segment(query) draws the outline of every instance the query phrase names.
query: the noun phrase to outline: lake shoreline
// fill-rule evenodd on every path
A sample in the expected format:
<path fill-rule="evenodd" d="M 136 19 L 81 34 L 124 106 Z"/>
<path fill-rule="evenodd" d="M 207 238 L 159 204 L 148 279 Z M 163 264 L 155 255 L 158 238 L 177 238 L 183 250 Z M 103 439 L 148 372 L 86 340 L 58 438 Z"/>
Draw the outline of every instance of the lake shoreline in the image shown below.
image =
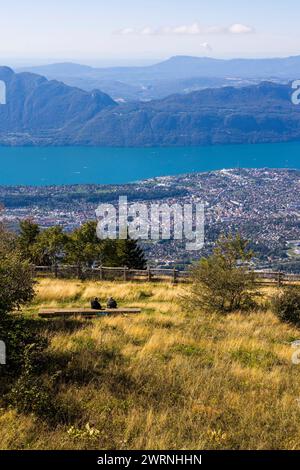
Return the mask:
<path fill-rule="evenodd" d="M 128 184 L 157 177 L 164 177 L 195 173 L 202 173 L 224 169 L 248 168 L 293 169 L 300 170 L 300 142 L 287 142 L 289 143 L 266 144 L 223 145 L 200 147 L 153 147 L 149 148 L 139 147 L 132 148 L 80 147 L 0 147 L 0 185 L 7 186 L 41 186 L 91 184 L 109 185 Z"/>

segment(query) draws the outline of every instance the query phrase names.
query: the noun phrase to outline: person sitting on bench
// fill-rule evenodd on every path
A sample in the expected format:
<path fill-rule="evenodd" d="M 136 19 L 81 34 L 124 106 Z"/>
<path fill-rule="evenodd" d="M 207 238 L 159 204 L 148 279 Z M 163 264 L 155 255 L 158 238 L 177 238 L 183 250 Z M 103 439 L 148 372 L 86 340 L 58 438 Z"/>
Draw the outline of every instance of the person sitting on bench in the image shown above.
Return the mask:
<path fill-rule="evenodd" d="M 99 299 L 96 297 L 95 299 L 91 301 L 91 309 L 96 310 L 101 310 L 101 304 L 99 303 Z"/>
<path fill-rule="evenodd" d="M 111 309 L 115 309 L 117 308 L 117 304 L 116 300 L 111 297 L 110 297 L 107 302 L 107 308 Z"/>

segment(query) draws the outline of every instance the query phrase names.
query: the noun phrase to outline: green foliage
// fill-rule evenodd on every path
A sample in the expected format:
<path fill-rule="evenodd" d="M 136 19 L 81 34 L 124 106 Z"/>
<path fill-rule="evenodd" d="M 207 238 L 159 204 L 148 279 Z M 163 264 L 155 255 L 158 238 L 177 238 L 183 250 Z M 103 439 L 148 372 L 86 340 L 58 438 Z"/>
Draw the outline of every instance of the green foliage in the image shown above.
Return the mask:
<path fill-rule="evenodd" d="M 233 235 L 229 234 L 228 236 L 222 235 L 221 236 L 218 241 L 215 248 L 214 253 L 217 257 L 219 257 L 228 268 L 235 268 L 238 262 L 250 262 L 254 255 L 252 250 L 248 249 L 249 244 L 248 240 L 242 238 L 240 234 Z"/>
<path fill-rule="evenodd" d="M 34 412 L 41 416 L 49 413 L 51 401 L 40 377 L 34 374 L 35 369 L 33 360 L 32 359 L 32 351 L 35 347 L 35 345 L 27 345 L 24 350 L 23 364 L 22 371 L 19 377 L 13 385 L 7 397 L 9 404 L 15 407 L 19 412 L 26 413 Z"/>
<path fill-rule="evenodd" d="M 300 287 L 289 287 L 283 289 L 280 294 L 273 297 L 272 302 L 273 311 L 281 321 L 294 324 L 298 326 L 300 325 Z"/>
<path fill-rule="evenodd" d="M 41 374 L 42 358 L 49 342 L 37 332 L 34 322 L 23 319 L 14 319 L 7 317 L 0 321 L 0 337 L 6 344 L 6 356 L 7 363 L 0 366 L 2 380 L 0 385 L 1 397 L 0 402 L 2 406 L 11 406 L 21 413 L 33 413 L 51 422 L 59 417 L 62 412 L 62 408 L 57 402 L 54 391 L 49 384 L 45 385 Z"/>
<path fill-rule="evenodd" d="M 225 313 L 241 309 L 247 309 L 255 307 L 255 298 L 258 294 L 255 290 L 255 278 L 254 273 L 250 272 L 246 264 L 250 261 L 253 255 L 252 251 L 248 249 L 248 242 L 240 237 L 240 235 L 234 236 L 231 235 L 227 237 L 222 236 L 218 241 L 212 255 L 206 259 L 201 259 L 199 263 L 194 266 L 192 270 L 192 278 L 193 282 L 188 302 L 193 308 L 200 308 L 212 311 L 217 311 Z"/>
<path fill-rule="evenodd" d="M 0 321 L 0 339 L 6 343 L 7 362 L 6 365 L 0 365 L 1 376 L 17 377 L 21 372 L 24 366 L 25 356 L 27 361 L 31 361 L 35 366 L 39 363 L 41 355 L 47 346 L 47 342 L 36 330 L 33 323 L 23 318 L 14 318 L 10 316 L 4 316 Z M 3 381 L 0 385 L 4 386 Z"/>
<path fill-rule="evenodd" d="M 36 264 L 38 261 L 34 248 L 35 248 L 35 244 L 40 233 L 40 229 L 38 225 L 30 220 L 28 219 L 20 221 L 19 226 L 18 246 L 25 260 L 29 260 L 32 264 Z"/>
<path fill-rule="evenodd" d="M 102 265 L 110 267 L 118 267 L 123 265 L 119 265 L 119 259 L 117 251 L 117 246 L 118 240 L 104 239 L 106 240 L 102 240 Z"/>
<path fill-rule="evenodd" d="M 146 265 L 146 260 L 143 251 L 136 240 L 129 239 L 123 240 L 100 240 L 97 236 L 96 230 L 97 224 L 94 220 L 87 222 L 69 234 L 64 233 L 62 226 L 55 226 L 41 231 L 37 225 L 28 220 L 20 222 L 20 233 L 18 237 L 18 246 L 22 254 L 23 258 L 35 264 L 56 266 L 59 262 L 66 264 L 74 265 L 78 267 L 78 274 L 80 275 L 82 268 L 101 264 L 110 267 L 122 267 L 126 266 L 130 269 L 145 269 Z"/>
<path fill-rule="evenodd" d="M 63 228 L 60 226 L 54 226 L 40 232 L 37 238 L 32 250 L 34 254 L 35 259 L 39 260 L 39 264 L 44 265 L 56 265 L 59 260 L 63 258 L 66 246 L 68 242 L 68 236 L 63 232 Z"/>
<path fill-rule="evenodd" d="M 79 407 L 73 403 L 60 400 L 56 381 L 59 376 L 58 365 L 55 363 L 50 377 L 43 373 L 49 368 L 49 358 L 46 354 L 48 343 L 44 336 L 39 333 L 37 322 L 21 318 L 12 318 L 8 316 L 0 321 L 0 339 L 4 340 L 6 345 L 7 361 L 6 365 L 0 365 L 1 378 L 0 387 L 0 407 L 12 407 L 20 413 L 27 414 L 34 414 L 51 425 L 55 425 L 61 422 L 71 422 L 79 413 Z"/>
<path fill-rule="evenodd" d="M 261 349 L 248 350 L 244 348 L 240 348 L 231 352 L 231 358 L 236 361 L 240 363 L 242 366 L 252 368 L 257 368 L 255 367 L 266 369 L 270 369 L 275 366 L 282 365 L 282 361 L 272 352 Z"/>
<path fill-rule="evenodd" d="M 34 283 L 32 276 L 29 262 L 25 260 L 17 248 L 16 243 L 12 236 L 4 229 L 0 227 L 0 236 L 1 240 L 0 247 L 0 315 L 10 312 L 15 309 L 19 309 L 21 305 L 32 300 L 34 293 L 33 287 Z"/>
<path fill-rule="evenodd" d="M 44 420 L 51 425 L 55 425 L 61 422 L 65 422 L 72 421 L 78 412 L 76 408 L 72 403 L 66 404 L 59 399 L 55 385 L 55 373 L 50 381 L 46 382 L 43 377 L 32 358 L 32 351 L 36 352 L 36 345 L 30 345 L 25 348 L 23 365 L 21 373 L 5 397 L 5 402 L 10 406 L 14 408 L 20 413 L 29 414 L 33 413 L 38 417 Z"/>
<path fill-rule="evenodd" d="M 13 253 L 6 255 L 2 255 L 0 252 L 0 314 L 7 313 L 20 308 L 21 305 L 28 302 L 33 299 L 34 294 L 33 287 L 33 280 L 31 274 L 29 263 L 27 261 L 23 261 L 19 254 Z"/>
<path fill-rule="evenodd" d="M 89 221 L 73 231 L 70 235 L 66 247 L 66 261 L 71 264 L 75 264 L 79 267 L 90 266 L 95 262 L 102 262 L 102 253 L 103 243 L 97 236 L 96 231 L 97 223 L 93 221 Z"/>
<path fill-rule="evenodd" d="M 139 246 L 137 241 L 132 239 L 127 239 L 125 240 L 116 240 L 116 246 L 117 260 L 118 266 L 125 266 L 130 269 L 146 269 L 146 261 L 143 250 Z"/>
<path fill-rule="evenodd" d="M 57 402 L 55 391 L 49 384 L 44 384 L 40 371 L 43 355 L 47 346 L 47 342 L 38 332 L 34 323 L 23 318 L 13 317 L 7 314 L 34 298 L 34 284 L 30 262 L 23 255 L 29 255 L 28 250 L 21 254 L 21 246 L 29 248 L 29 240 L 36 240 L 40 236 L 37 227 L 33 227 L 29 221 L 22 224 L 21 242 L 17 240 L 1 226 L 0 231 L 0 340 L 4 342 L 6 347 L 6 364 L 0 366 L 1 377 L 0 390 L 0 402 L 2 406 L 9 405 L 23 413 L 33 413 L 52 422 L 59 417 L 65 415 L 65 411 L 62 405 Z M 34 253 L 30 248 L 30 256 Z"/>
<path fill-rule="evenodd" d="M 143 250 L 139 247 L 138 241 L 132 239 L 116 240 L 111 240 L 107 239 L 102 241 L 102 261 L 103 265 L 110 267 L 126 267 L 130 269 L 146 269 L 146 261 Z"/>

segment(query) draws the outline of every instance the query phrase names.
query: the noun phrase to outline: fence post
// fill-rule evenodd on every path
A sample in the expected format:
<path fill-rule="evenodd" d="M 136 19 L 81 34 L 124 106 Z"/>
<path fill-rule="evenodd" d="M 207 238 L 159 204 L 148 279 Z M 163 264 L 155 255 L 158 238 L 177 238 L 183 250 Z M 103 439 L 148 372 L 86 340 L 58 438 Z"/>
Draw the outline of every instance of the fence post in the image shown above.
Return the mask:
<path fill-rule="evenodd" d="M 58 267 L 56 263 L 54 267 L 54 272 L 55 278 L 58 278 Z"/>
<path fill-rule="evenodd" d="M 127 271 L 128 269 L 125 265 L 124 267 L 124 271 L 123 278 L 126 283 L 127 280 Z"/>
<path fill-rule="evenodd" d="M 147 268 L 148 282 L 151 282 L 152 278 L 150 265 L 149 267 L 149 264 Z"/>
<path fill-rule="evenodd" d="M 82 270 L 80 265 L 78 265 L 77 268 L 77 275 L 78 279 L 82 279 Z"/>
<path fill-rule="evenodd" d="M 173 284 L 177 284 L 178 274 L 178 272 L 175 267 L 173 270 Z"/>
<path fill-rule="evenodd" d="M 279 270 L 278 274 L 277 283 L 278 288 L 280 288 L 282 286 L 283 276 L 283 272 L 282 274 Z"/>

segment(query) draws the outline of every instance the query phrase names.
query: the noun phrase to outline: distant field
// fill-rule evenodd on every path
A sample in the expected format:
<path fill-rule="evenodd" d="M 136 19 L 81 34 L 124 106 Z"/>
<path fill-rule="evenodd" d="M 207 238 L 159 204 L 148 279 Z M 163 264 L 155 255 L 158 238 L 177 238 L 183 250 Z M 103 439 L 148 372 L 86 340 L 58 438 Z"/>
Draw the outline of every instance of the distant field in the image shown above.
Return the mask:
<path fill-rule="evenodd" d="M 97 295 L 103 302 L 112 294 L 122 306 L 142 307 L 143 312 L 140 316 L 105 318 L 90 322 L 72 321 L 41 321 L 41 328 L 49 339 L 49 381 L 53 364 L 61 364 L 62 378 L 58 383 L 60 396 L 80 410 L 73 426 L 65 422 L 55 428 L 31 416 L 17 416 L 14 410 L 0 413 L 0 449 L 218 449 L 300 449 L 300 366 L 292 365 L 291 358 L 293 350 L 289 343 L 300 338 L 300 330 L 280 323 L 270 311 L 245 314 L 233 314 L 226 317 L 184 311 L 180 303 L 185 287 L 166 284 L 103 283 L 70 281 L 42 280 L 36 285 L 37 295 L 35 302 L 25 312 L 31 316 L 41 307 L 88 305 L 90 298 Z M 271 288 L 264 288 L 265 295 L 271 294 Z"/>

